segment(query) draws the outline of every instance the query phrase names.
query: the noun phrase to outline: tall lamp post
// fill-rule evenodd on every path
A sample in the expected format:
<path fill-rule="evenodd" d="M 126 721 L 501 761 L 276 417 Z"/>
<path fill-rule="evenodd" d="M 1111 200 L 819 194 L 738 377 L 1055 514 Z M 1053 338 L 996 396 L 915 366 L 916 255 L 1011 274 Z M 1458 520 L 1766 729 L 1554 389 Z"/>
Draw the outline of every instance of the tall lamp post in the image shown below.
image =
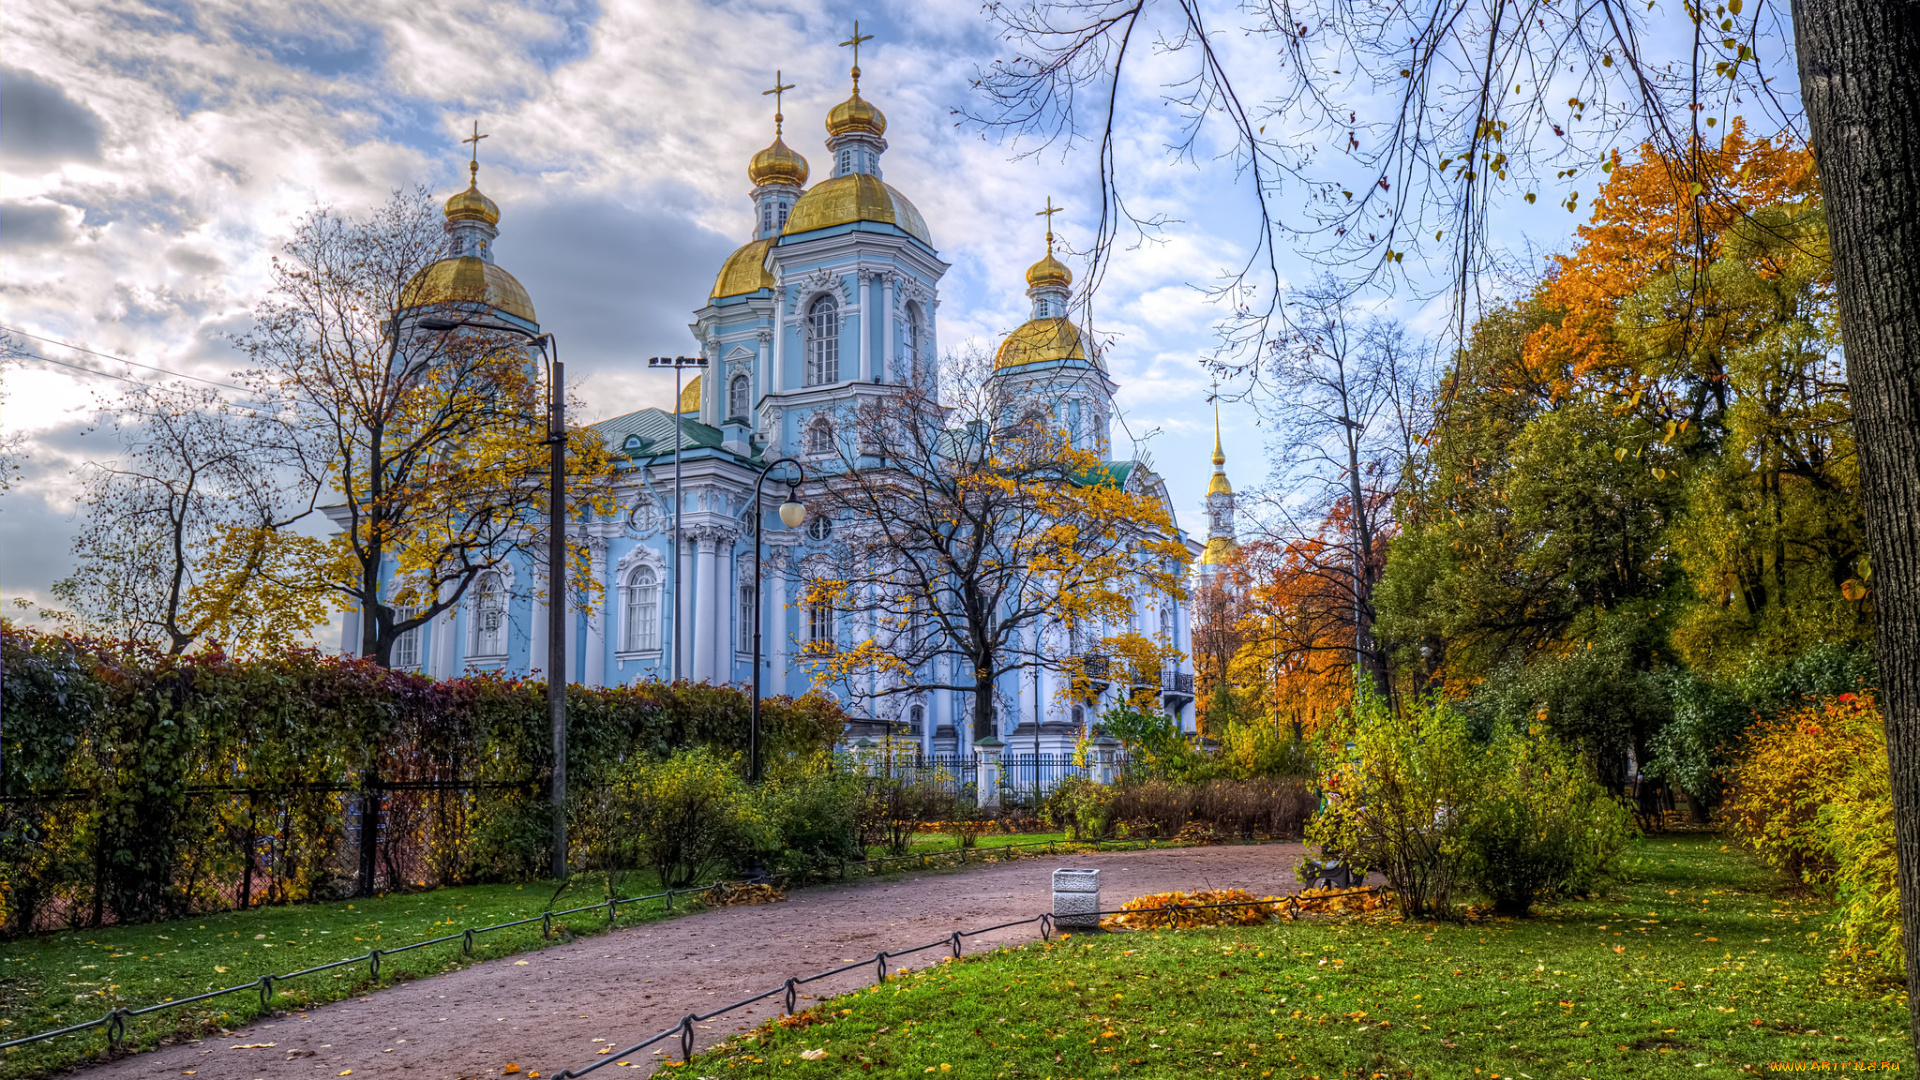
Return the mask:
<path fill-rule="evenodd" d="M 651 357 L 648 361 L 649 368 L 672 368 L 675 373 L 675 391 L 673 401 L 673 411 L 675 422 L 675 441 L 673 453 L 673 492 L 672 527 L 673 545 L 671 571 L 674 610 L 672 644 L 672 679 L 676 682 L 681 680 L 683 673 L 681 642 L 683 638 L 681 591 L 681 509 L 683 501 L 681 486 L 681 447 L 683 440 L 683 412 L 680 407 L 681 373 L 686 368 L 705 369 L 708 365 L 707 357 Z"/>
<path fill-rule="evenodd" d="M 752 689 L 749 739 L 750 783 L 757 785 L 763 777 L 760 744 L 760 721 L 762 626 L 764 621 L 761 611 L 762 551 L 762 523 L 761 496 L 764 483 L 771 471 L 778 466 L 791 465 L 800 475 L 787 481 L 789 495 L 778 511 L 782 523 L 789 529 L 797 528 L 805 521 L 806 507 L 797 500 L 796 489 L 806 478 L 804 467 L 794 458 L 781 458 L 767 464 L 761 471 L 757 480 L 752 504 L 754 543 L 753 601 L 754 625 L 752 644 Z"/>
<path fill-rule="evenodd" d="M 548 640 L 547 691 L 553 752 L 551 798 L 552 814 L 552 873 L 555 878 L 567 878 L 569 870 L 566 822 L 567 684 L 566 628 L 565 473 L 566 430 L 565 425 L 564 369 L 553 333 L 538 334 L 510 325 L 428 317 L 418 321 L 420 328 L 442 332 L 468 326 L 518 336 L 539 349 L 548 363 L 548 427 L 545 441 L 549 448 Z"/>

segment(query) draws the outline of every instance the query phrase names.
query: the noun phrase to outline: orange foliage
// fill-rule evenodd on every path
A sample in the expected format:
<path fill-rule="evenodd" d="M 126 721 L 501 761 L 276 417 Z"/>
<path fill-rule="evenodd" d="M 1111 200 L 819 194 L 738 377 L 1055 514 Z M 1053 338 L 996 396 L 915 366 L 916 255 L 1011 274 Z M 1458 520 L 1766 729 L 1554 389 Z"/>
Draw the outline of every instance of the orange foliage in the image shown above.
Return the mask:
<path fill-rule="evenodd" d="M 1542 289 L 1541 298 L 1565 317 L 1536 331 L 1527 344 L 1528 375 L 1558 398 L 1580 388 L 1604 388 L 1626 395 L 1645 388 L 1647 374 L 1628 357 L 1613 333 L 1620 303 L 1658 276 L 1704 266 L 1719 255 L 1720 241 L 1726 231 L 1754 209 L 1817 196 L 1818 188 L 1812 157 L 1805 147 L 1783 140 L 1751 139 L 1737 119 L 1718 146 L 1699 145 L 1695 162 L 1673 162 L 1646 145 L 1634 161 L 1622 161 L 1616 150 L 1609 178 L 1594 203 L 1591 222 L 1576 229 L 1580 241 L 1573 254 L 1556 257 L 1556 274 Z M 1709 380 L 1722 377 L 1716 370 L 1690 373 Z M 1701 296 L 1695 303 L 1711 304 L 1711 296 Z"/>
<path fill-rule="evenodd" d="M 1882 717 L 1873 696 L 1846 693 L 1792 710 L 1775 719 L 1755 724 L 1746 734 L 1742 753 L 1729 778 L 1729 794 L 1721 812 L 1730 830 L 1771 865 L 1809 881 L 1826 880 L 1836 865 L 1818 830 L 1820 809 L 1834 800 L 1833 784 L 1844 783 L 1855 763 L 1886 758 L 1886 744 Z"/>

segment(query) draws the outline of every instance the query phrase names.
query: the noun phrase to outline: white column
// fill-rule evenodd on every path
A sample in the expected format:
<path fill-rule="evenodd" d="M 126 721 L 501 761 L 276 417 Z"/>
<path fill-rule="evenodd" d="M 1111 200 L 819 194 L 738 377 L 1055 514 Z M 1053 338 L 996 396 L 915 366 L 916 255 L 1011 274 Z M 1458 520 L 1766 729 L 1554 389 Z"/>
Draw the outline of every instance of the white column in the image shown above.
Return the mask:
<path fill-rule="evenodd" d="M 895 321 L 894 274 L 886 274 L 883 279 L 883 292 L 882 303 L 884 332 L 882 356 L 888 380 L 896 383 L 900 381 L 900 374 L 896 369 L 896 341 L 897 331 Z"/>
<path fill-rule="evenodd" d="M 857 271 L 856 276 L 858 301 L 856 314 L 859 319 L 859 376 L 862 381 L 873 381 L 871 338 L 872 325 L 867 316 L 870 309 L 871 274 L 866 271 Z"/>
<path fill-rule="evenodd" d="M 361 647 L 360 614 L 358 608 L 343 611 L 341 646 L 341 653 L 346 656 L 358 656 Z"/>
<path fill-rule="evenodd" d="M 716 618 L 718 600 L 717 581 L 718 574 L 716 554 L 717 538 L 712 534 L 703 532 L 697 539 L 698 556 L 696 562 L 696 625 L 704 624 L 710 629 L 704 633 L 696 631 L 692 639 L 695 643 L 693 672 L 695 681 L 716 682 L 717 678 L 713 635 L 710 628 L 712 623 L 720 621 Z"/>
<path fill-rule="evenodd" d="M 588 606 L 584 680 L 587 686 L 600 687 L 606 685 L 606 621 L 611 604 L 617 603 L 618 592 L 609 578 L 607 567 L 607 547 L 604 540 L 595 540 L 590 549 L 590 561 L 593 580 L 605 587 L 598 605 Z"/>
<path fill-rule="evenodd" d="M 432 621 L 430 635 L 432 652 L 429 673 L 434 679 L 450 678 L 455 672 L 455 648 L 457 604 L 445 610 Z"/>
<path fill-rule="evenodd" d="M 737 639 L 734 628 L 737 615 L 734 545 L 732 536 L 724 536 L 716 541 L 715 566 L 715 582 L 716 602 L 713 608 L 712 635 L 714 643 L 715 671 L 714 679 L 718 683 L 733 683 L 734 643 Z"/>
<path fill-rule="evenodd" d="M 749 400 L 750 420 L 749 428 L 759 434 L 764 441 L 767 437 L 766 433 L 760 429 L 759 399 L 773 389 L 772 372 L 770 357 L 771 332 L 763 329 L 758 335 L 756 364 L 758 369 L 754 387 Z"/>
<path fill-rule="evenodd" d="M 679 677 L 693 679 L 693 670 L 695 609 L 694 599 L 697 568 L 693 544 L 683 531 L 679 557 L 680 579 L 676 587 L 675 601 L 677 609 L 671 646 L 679 651 L 681 668 Z M 665 658 L 670 671 L 672 666 L 672 653 Z"/>
<path fill-rule="evenodd" d="M 769 682 L 775 695 L 787 693 L 788 636 L 787 629 L 787 578 L 788 564 L 785 557 L 770 557 L 763 572 L 762 591 L 769 595 L 763 639 L 770 661 Z"/>
<path fill-rule="evenodd" d="M 786 288 L 784 284 L 777 284 L 773 291 L 774 302 L 770 372 L 763 392 L 769 393 L 785 389 L 783 382 L 783 344 L 785 336 L 785 326 Z"/>
<path fill-rule="evenodd" d="M 548 667 L 548 598 L 540 592 L 533 592 L 530 599 L 530 624 L 529 675 L 546 676 Z"/>

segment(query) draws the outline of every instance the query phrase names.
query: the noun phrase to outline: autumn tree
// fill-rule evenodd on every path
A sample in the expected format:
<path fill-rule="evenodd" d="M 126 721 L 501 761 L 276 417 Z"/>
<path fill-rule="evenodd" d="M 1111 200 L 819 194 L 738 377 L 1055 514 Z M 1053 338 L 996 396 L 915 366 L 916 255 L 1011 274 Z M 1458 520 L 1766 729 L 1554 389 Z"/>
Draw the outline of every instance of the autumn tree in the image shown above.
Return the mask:
<path fill-rule="evenodd" d="M 1920 14 L 1904 0 L 1797 0 L 1787 9 L 1761 2 L 1644 7 L 1616 0 L 1587 5 L 1522 7 L 1468 0 L 1373 6 L 1345 0 L 1270 0 L 1219 10 L 1188 0 L 1042 0 L 992 8 L 1016 54 L 981 80 L 991 103 L 979 118 L 1044 139 L 1094 140 L 1105 194 L 1097 258 L 1125 224 L 1161 225 L 1129 214 L 1115 147 L 1129 125 L 1116 115 L 1126 96 L 1122 76 L 1144 69 L 1188 120 L 1171 151 L 1195 157 L 1200 148 L 1239 167 L 1252 194 L 1247 269 L 1262 280 L 1228 283 L 1239 342 L 1261 345 L 1284 300 L 1277 246 L 1294 242 L 1347 269 L 1349 282 L 1386 284 L 1431 242 L 1452 263 L 1456 329 L 1464 340 L 1490 258 L 1485 226 L 1499 199 L 1532 202 L 1556 184 L 1570 212 L 1580 207 L 1580 188 L 1618 142 L 1651 142 L 1679 167 L 1688 213 L 1734 202 L 1693 160 L 1718 120 L 1737 114 L 1770 114 L 1789 126 L 1802 120 L 1822 178 L 1860 473 L 1900 860 L 1901 910 L 1909 926 L 1920 925 L 1920 363 L 1920 282 L 1909 270 L 1920 236 Z M 1905 935 L 1913 1036 L 1920 1042 L 1920 934 Z M 1216 16 L 1272 49 L 1223 47 Z M 1800 101 L 1782 97 L 1779 67 L 1796 64 Z M 1684 43 L 1673 63 L 1647 43 Z M 1142 65 L 1141 51 L 1158 50 L 1157 64 Z"/>
<path fill-rule="evenodd" d="M 239 341 L 261 370 L 257 388 L 283 403 L 303 431 L 310 481 L 341 499 L 326 509 L 340 530 L 331 540 L 313 584 L 361 613 L 361 653 L 387 665 L 396 639 L 456 605 L 482 573 L 545 549 L 547 530 L 545 387 L 538 353 L 475 299 L 423 297 L 408 292 L 417 273 L 445 253 L 440 216 L 425 191 L 401 192 L 363 219 L 322 208 L 306 216 L 271 267 L 272 291 L 255 311 L 254 326 Z M 600 437 L 589 429 L 574 427 L 565 432 L 570 513 L 610 512 L 610 457 Z M 587 589 L 584 550 L 574 549 L 575 588 Z M 448 332 L 424 328 L 427 317 L 473 324 Z"/>
<path fill-rule="evenodd" d="M 321 545 L 287 529 L 312 509 L 314 490 L 302 482 L 294 455 L 297 440 L 280 416 L 251 404 L 236 404 L 215 389 L 165 385 L 133 388 L 108 405 L 123 456 L 87 464 L 80 500 L 86 518 L 73 543 L 76 569 L 53 588 L 83 629 L 179 654 L 201 643 L 214 643 L 231 652 L 256 652 L 296 644 L 328 617 L 329 604 L 305 584 Z"/>
<path fill-rule="evenodd" d="M 875 388 L 832 429 L 831 449 L 814 465 L 805 496 L 810 512 L 829 521 L 845 558 L 808 575 L 802 604 L 835 612 L 844 640 L 810 642 L 803 657 L 822 681 L 874 714 L 887 712 L 904 695 L 931 689 L 970 692 L 975 737 L 992 730 L 993 686 L 1043 670 L 1059 676 L 1070 693 L 1086 696 L 1095 677 L 1158 688 L 1160 671 L 1181 654 L 1155 625 L 1139 625 L 1147 610 L 1181 600 L 1188 554 L 1176 531 L 1165 490 L 1140 469 L 1118 470 L 1087 448 L 1089 439 L 1006 398 L 981 356 L 947 359 L 948 386 L 943 396 L 924 378 L 910 385 Z M 1112 657 L 1108 672 L 1088 663 L 1095 656 Z"/>

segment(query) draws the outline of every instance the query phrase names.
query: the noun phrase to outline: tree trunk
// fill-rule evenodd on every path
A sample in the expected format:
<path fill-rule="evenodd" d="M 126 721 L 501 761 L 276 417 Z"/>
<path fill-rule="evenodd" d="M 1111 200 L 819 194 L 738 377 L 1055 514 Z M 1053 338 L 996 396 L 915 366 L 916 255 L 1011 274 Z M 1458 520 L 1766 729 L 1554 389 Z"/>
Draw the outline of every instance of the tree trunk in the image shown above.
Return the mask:
<path fill-rule="evenodd" d="M 1898 0 L 1793 0 L 1802 91 L 1826 202 L 1861 475 L 1880 675 L 1880 701 L 1886 718 L 1902 924 L 1910 1008 L 1920 1010 L 1920 276 L 1914 269 L 1920 248 L 1920 38 L 1920 4 Z M 1920 1046 L 1920 1011 L 1911 1013 L 1910 1033 Z"/>

